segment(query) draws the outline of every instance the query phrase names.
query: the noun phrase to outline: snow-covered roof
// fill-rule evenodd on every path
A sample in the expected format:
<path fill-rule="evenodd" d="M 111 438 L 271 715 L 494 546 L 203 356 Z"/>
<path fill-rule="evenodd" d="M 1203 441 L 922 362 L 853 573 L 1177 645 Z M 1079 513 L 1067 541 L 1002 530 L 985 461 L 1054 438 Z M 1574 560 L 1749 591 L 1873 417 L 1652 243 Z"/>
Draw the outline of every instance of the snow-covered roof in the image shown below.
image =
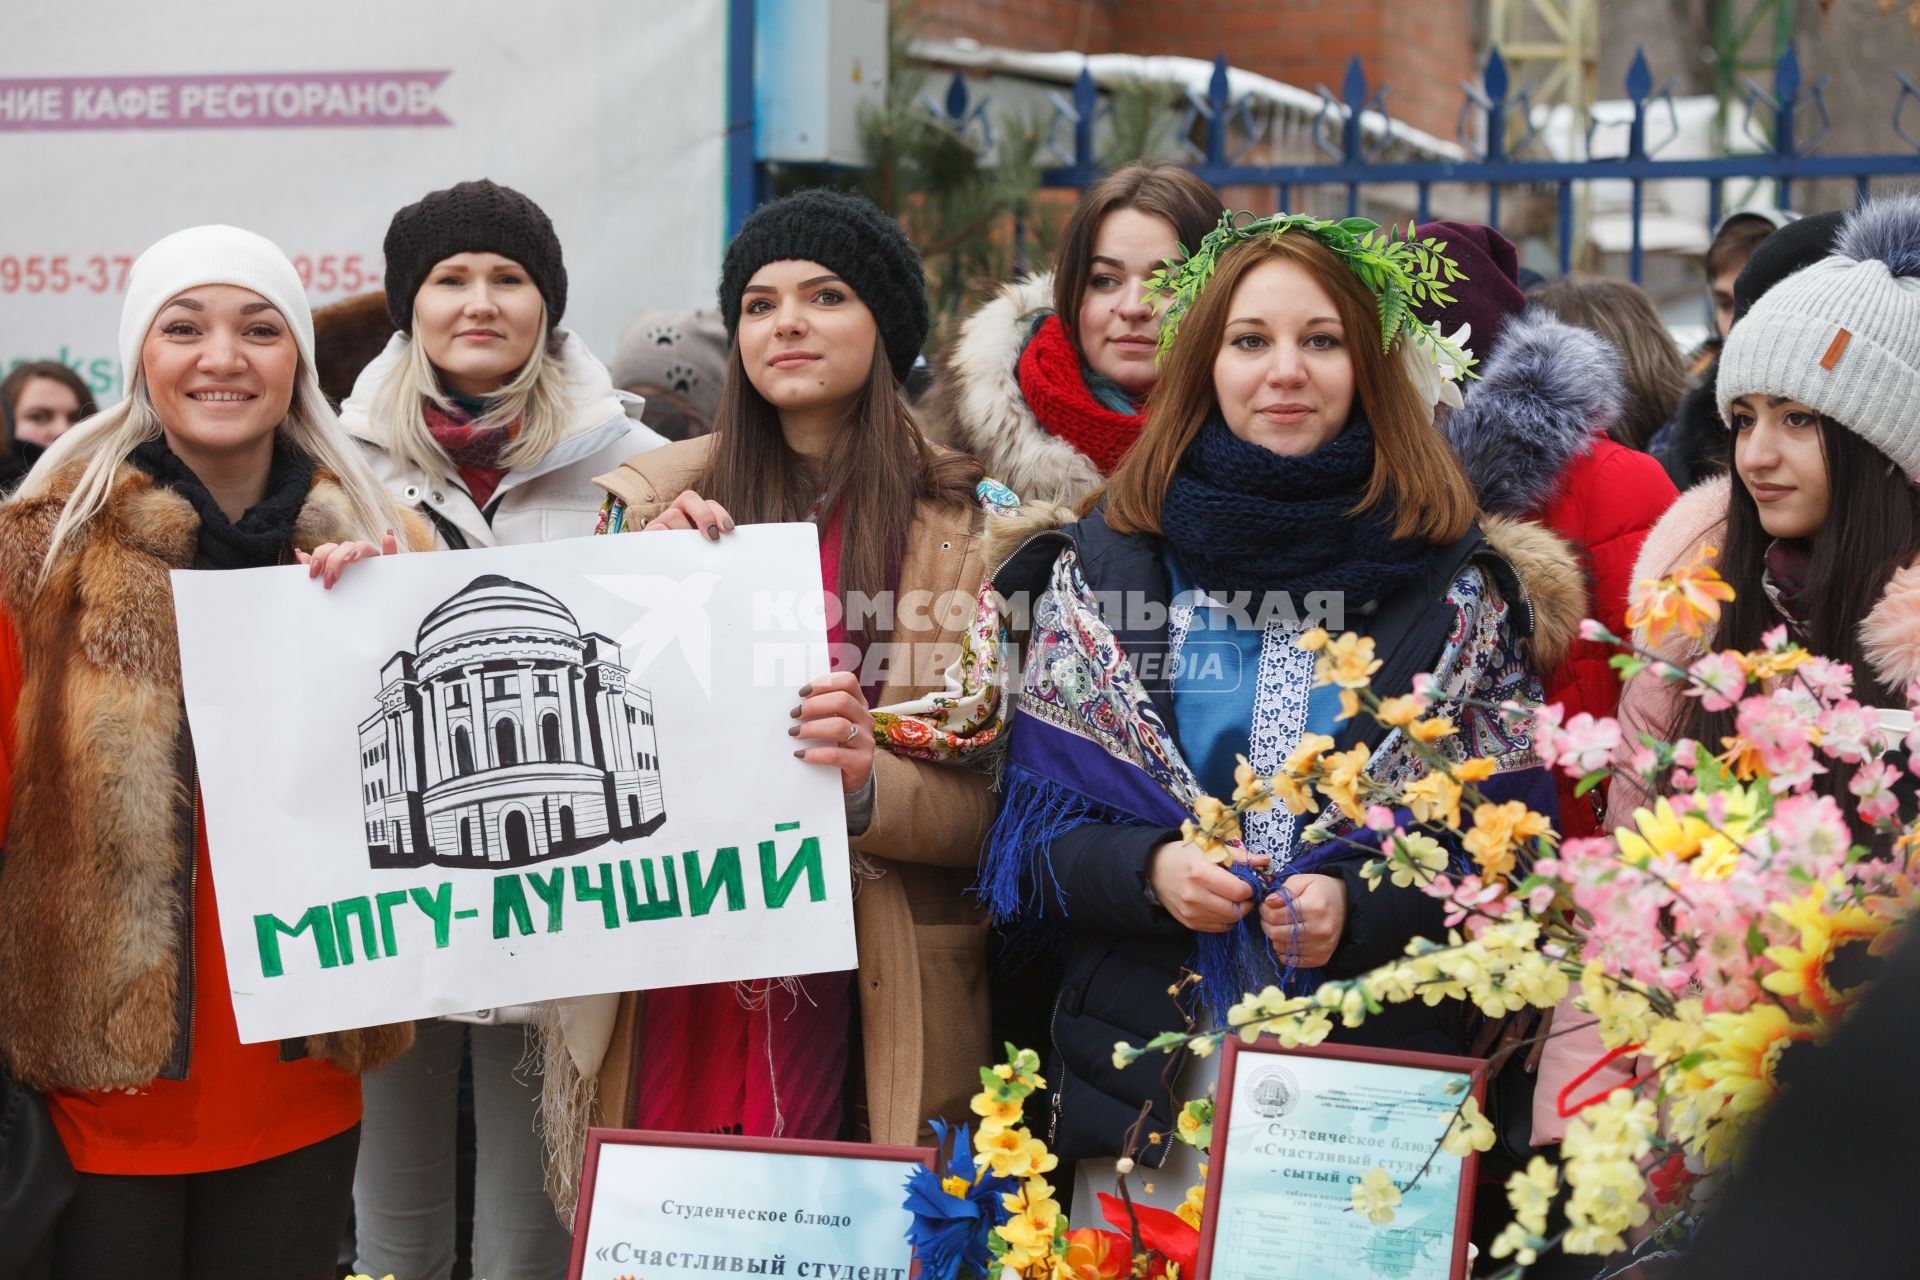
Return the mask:
<path fill-rule="evenodd" d="M 1130 79 L 1168 82 L 1204 99 L 1215 71 L 1212 61 L 1173 55 L 1085 54 L 1076 51 L 1034 52 L 991 47 L 969 38 L 915 38 L 909 46 L 914 58 L 934 64 L 999 73 L 1068 85 L 1076 81 L 1084 68 L 1099 86 Z M 1324 107 L 1320 94 L 1249 71 L 1228 67 L 1229 93 L 1233 101 L 1245 96 L 1293 115 L 1313 119 Z M 1464 148 L 1371 110 L 1361 112 L 1361 131 L 1376 142 L 1387 136 L 1427 159 L 1460 161 L 1468 158 Z M 1338 123 L 1346 120 L 1346 106 L 1336 102 L 1331 114 Z"/>

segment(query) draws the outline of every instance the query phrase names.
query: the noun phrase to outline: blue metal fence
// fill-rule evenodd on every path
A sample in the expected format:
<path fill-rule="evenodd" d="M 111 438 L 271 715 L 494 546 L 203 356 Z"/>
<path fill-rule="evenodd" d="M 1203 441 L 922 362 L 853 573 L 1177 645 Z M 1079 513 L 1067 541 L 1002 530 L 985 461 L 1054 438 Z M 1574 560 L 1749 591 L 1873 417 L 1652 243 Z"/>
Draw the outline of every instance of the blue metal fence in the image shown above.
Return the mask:
<path fill-rule="evenodd" d="M 1660 101 L 1672 112 L 1671 84 L 1656 92 L 1644 51 L 1637 51 L 1623 84 L 1632 113 L 1625 156 L 1575 161 L 1515 159 L 1534 138 L 1526 89 L 1515 92 L 1499 49 L 1492 50 L 1478 84 L 1467 86 L 1456 132 L 1468 158 L 1461 160 L 1381 161 L 1387 138 L 1368 144 L 1362 114 L 1376 111 L 1384 122 L 1386 85 L 1371 89 L 1360 59 L 1350 60 L 1338 101 L 1326 90 L 1312 136 L 1331 161 L 1317 164 L 1243 164 L 1229 149 L 1229 123 L 1246 112 L 1246 101 L 1232 99 L 1225 54 L 1217 56 L 1208 92 L 1191 102 L 1181 133 L 1184 139 L 1200 123 L 1204 147 L 1187 146 L 1195 173 L 1216 186 L 1273 188 L 1276 208 L 1291 208 L 1294 189 L 1306 186 L 1345 186 L 1348 214 L 1357 213 L 1362 187 L 1383 184 L 1413 184 L 1417 193 L 1417 220 L 1426 222 L 1434 184 L 1482 184 L 1487 188 L 1487 224 L 1500 227 L 1503 188 L 1521 185 L 1550 185 L 1556 190 L 1558 259 L 1563 274 L 1573 265 L 1574 183 L 1606 180 L 1632 183 L 1630 276 L 1641 281 L 1645 185 L 1655 181 L 1690 180 L 1709 184 L 1708 228 L 1719 223 L 1724 183 L 1742 179 L 1773 180 L 1779 206 L 1787 207 L 1795 181 L 1840 178 L 1854 181 L 1857 199 L 1864 199 L 1872 177 L 1920 175 L 1920 110 L 1912 133 L 1902 120 L 1910 102 L 1920 102 L 1920 90 L 1904 73 L 1893 72 L 1899 91 L 1893 105 L 1892 132 L 1909 150 L 1882 154 L 1820 155 L 1815 150 L 1829 133 L 1823 81 L 1806 84 L 1796 50 L 1790 45 L 1775 64 L 1772 92 L 1748 80 L 1749 106 L 1764 108 L 1773 120 L 1770 136 L 1754 137 L 1757 153 L 1693 159 L 1656 159 L 1672 135 L 1650 143 L 1649 124 Z M 1072 129 L 1072 149 L 1066 164 L 1043 173 L 1045 186 L 1082 188 L 1100 176 L 1094 140 L 1100 90 L 1085 70 L 1057 112 Z M 958 71 L 945 105 L 954 125 L 961 127 L 970 96 Z M 1812 137 L 1803 136 L 1795 121 L 1811 110 L 1821 122 Z M 1524 136 L 1508 147 L 1509 120 L 1517 120 Z"/>

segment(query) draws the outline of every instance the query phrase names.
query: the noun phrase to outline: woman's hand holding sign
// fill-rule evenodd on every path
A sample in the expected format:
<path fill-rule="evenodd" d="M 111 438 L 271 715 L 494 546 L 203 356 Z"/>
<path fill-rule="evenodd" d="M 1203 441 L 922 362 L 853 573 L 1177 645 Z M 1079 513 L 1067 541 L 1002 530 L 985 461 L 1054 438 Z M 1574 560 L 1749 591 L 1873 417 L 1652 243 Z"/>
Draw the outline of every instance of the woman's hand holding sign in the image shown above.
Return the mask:
<path fill-rule="evenodd" d="M 835 766 L 841 771 L 843 792 L 850 795 L 861 790 L 872 776 L 875 747 L 873 721 L 865 696 L 854 673 L 840 672 L 818 677 L 800 690 L 801 702 L 789 713 L 798 722 L 789 728 L 789 734 L 808 744 L 794 753 L 805 762 Z"/>

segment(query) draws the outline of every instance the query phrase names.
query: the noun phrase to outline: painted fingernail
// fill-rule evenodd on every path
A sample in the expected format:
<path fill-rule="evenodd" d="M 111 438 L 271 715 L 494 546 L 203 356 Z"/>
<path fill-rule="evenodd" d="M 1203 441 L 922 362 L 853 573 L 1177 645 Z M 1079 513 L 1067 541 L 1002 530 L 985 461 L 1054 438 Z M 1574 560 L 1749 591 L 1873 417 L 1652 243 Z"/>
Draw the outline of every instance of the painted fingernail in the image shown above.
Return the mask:
<path fill-rule="evenodd" d="M 721 522 L 722 529 L 727 532 L 732 532 L 736 527 L 734 522 L 730 519 L 726 519 Z"/>
<path fill-rule="evenodd" d="M 798 719 L 802 714 L 802 707 L 796 706 L 790 710 L 790 718 Z"/>
<path fill-rule="evenodd" d="M 801 725 L 795 724 L 788 729 L 789 736 L 798 736 L 801 730 Z"/>
<path fill-rule="evenodd" d="M 706 536 L 711 540 L 718 541 L 719 537 L 719 529 L 717 524 L 709 524 L 706 528 Z"/>
<path fill-rule="evenodd" d="M 798 696 L 804 698 L 812 695 L 814 691 L 812 684 L 809 684 L 802 687 L 798 692 Z"/>
<path fill-rule="evenodd" d="M 793 753 L 796 758 L 804 759 L 807 749 L 800 749 Z"/>

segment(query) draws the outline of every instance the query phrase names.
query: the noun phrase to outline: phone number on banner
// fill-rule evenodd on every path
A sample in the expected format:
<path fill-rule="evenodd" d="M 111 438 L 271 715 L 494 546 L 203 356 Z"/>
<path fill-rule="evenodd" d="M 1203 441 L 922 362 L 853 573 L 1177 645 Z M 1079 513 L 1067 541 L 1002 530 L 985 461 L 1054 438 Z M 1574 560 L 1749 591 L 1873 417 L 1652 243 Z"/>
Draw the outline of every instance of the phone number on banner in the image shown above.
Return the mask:
<path fill-rule="evenodd" d="M 134 257 L 129 255 L 0 255 L 0 294 L 48 294 L 124 292 Z M 304 287 L 318 294 L 355 293 L 380 287 L 381 273 L 361 254 L 295 255 L 292 260 Z"/>

